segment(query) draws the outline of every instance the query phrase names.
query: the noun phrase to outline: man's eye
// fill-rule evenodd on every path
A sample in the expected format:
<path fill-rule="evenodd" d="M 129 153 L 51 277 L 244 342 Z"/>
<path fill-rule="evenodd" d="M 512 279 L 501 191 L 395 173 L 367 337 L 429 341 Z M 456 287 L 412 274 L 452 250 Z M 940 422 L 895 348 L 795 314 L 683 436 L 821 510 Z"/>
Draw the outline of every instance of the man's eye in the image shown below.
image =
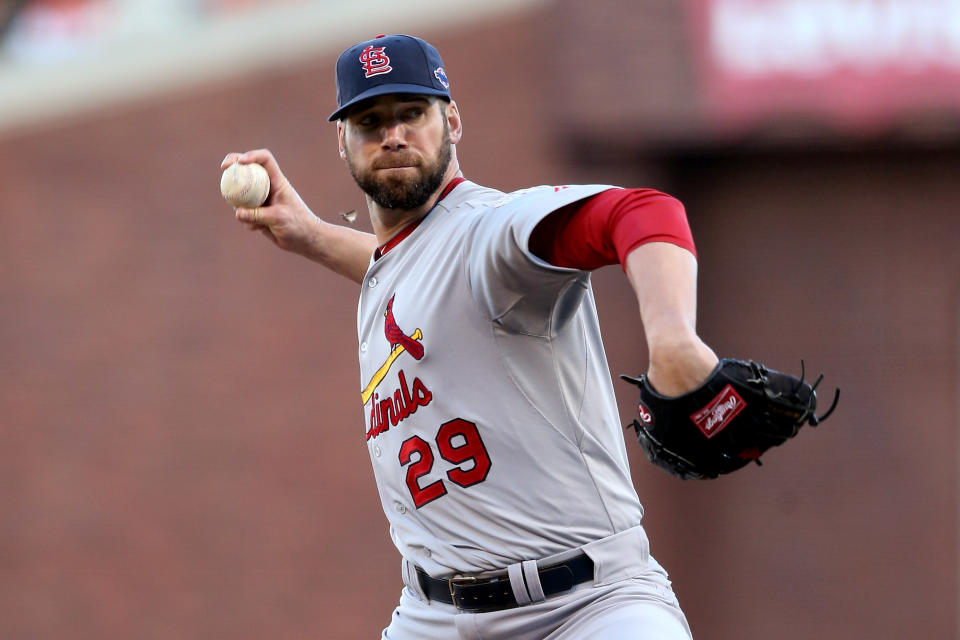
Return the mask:
<path fill-rule="evenodd" d="M 424 110 L 419 107 L 415 107 L 417 108 L 412 108 L 407 110 L 406 115 L 408 119 L 416 119 L 420 117 L 424 114 Z"/>
<path fill-rule="evenodd" d="M 377 125 L 377 118 L 372 115 L 367 115 L 359 119 L 358 124 L 359 126 L 367 128 Z"/>

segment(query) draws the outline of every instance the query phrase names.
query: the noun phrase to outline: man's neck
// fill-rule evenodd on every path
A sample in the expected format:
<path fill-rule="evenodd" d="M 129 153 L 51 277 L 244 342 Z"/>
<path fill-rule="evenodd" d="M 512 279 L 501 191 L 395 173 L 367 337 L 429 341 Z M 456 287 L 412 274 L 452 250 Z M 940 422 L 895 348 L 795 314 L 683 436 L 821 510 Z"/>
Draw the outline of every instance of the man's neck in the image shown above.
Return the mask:
<path fill-rule="evenodd" d="M 451 181 L 461 175 L 459 168 L 451 165 L 450 169 L 440 186 L 421 207 L 410 210 L 388 209 L 382 207 L 376 203 L 368 196 L 366 198 L 372 224 L 378 244 L 382 245 L 412 222 L 426 215 L 434 206 Z"/>

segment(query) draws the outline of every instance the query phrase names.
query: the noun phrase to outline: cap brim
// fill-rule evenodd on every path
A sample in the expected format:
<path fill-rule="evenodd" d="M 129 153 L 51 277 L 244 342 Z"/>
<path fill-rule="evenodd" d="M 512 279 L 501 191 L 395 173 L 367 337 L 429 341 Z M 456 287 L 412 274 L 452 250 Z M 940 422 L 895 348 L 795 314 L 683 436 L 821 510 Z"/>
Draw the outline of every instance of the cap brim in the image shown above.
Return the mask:
<path fill-rule="evenodd" d="M 449 98 L 449 91 L 421 85 L 405 84 L 383 84 L 372 88 L 359 94 L 350 101 L 339 108 L 329 116 L 328 121 L 333 121 L 341 119 L 349 109 L 361 101 L 374 97 L 390 94 L 414 94 L 440 96 Z"/>

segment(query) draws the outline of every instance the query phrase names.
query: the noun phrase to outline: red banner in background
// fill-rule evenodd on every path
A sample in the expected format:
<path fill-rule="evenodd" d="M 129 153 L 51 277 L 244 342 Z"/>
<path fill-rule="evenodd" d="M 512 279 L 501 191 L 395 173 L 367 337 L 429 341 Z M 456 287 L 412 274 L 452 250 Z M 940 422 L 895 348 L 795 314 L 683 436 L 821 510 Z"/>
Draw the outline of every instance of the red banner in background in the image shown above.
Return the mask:
<path fill-rule="evenodd" d="M 687 0 L 706 115 L 713 123 L 726 128 L 747 127 L 783 117 L 824 120 L 847 129 L 872 130 L 921 114 L 960 120 L 960 0 Z"/>

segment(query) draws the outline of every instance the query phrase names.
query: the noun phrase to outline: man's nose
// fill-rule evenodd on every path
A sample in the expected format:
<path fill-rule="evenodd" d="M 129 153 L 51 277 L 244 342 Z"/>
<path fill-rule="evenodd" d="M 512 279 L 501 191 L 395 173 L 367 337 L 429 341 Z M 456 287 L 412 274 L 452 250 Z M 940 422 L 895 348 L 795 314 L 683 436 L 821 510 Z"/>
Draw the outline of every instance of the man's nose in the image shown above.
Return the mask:
<path fill-rule="evenodd" d="M 384 127 L 382 145 L 385 149 L 396 150 L 406 146 L 406 131 L 405 126 L 402 122 L 396 121 L 391 123 L 387 123 Z"/>

